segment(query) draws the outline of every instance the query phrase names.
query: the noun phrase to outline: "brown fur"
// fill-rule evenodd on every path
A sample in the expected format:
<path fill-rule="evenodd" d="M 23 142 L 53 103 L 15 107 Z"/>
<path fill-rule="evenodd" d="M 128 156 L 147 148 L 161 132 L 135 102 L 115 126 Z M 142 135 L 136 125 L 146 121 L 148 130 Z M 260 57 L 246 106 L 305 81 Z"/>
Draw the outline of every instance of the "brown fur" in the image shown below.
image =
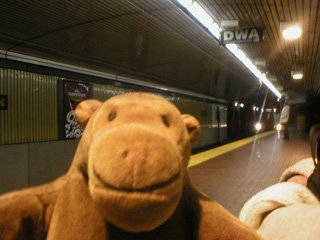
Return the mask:
<path fill-rule="evenodd" d="M 71 167 L 67 174 L 53 182 L 42 186 L 6 194 L 0 197 L 0 239 L 6 240 L 11 239 L 98 239 L 178 239 L 198 239 L 202 240 L 215 239 L 261 239 L 255 232 L 246 226 L 215 202 L 197 191 L 192 185 L 186 168 L 190 157 L 190 145 L 198 139 L 200 132 L 199 122 L 191 115 L 181 115 L 177 108 L 162 98 L 151 94 L 141 93 L 133 93 L 112 98 L 104 103 L 94 100 L 83 101 L 76 109 L 77 120 L 86 129 L 80 142 Z"/>

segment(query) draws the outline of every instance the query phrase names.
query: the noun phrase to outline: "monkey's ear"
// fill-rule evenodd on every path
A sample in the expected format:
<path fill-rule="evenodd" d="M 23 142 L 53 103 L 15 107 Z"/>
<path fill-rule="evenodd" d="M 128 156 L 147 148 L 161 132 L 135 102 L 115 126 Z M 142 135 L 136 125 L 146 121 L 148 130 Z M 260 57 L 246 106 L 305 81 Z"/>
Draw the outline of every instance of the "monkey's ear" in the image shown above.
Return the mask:
<path fill-rule="evenodd" d="M 187 128 L 189 135 L 191 145 L 192 144 L 193 144 L 199 139 L 201 130 L 199 121 L 193 116 L 192 115 L 184 114 L 181 116 L 183 121 Z"/>
<path fill-rule="evenodd" d="M 93 114 L 102 104 L 103 103 L 97 100 L 89 99 L 83 101 L 78 104 L 75 110 L 75 116 L 78 123 L 82 128 L 85 128 L 90 118 Z"/>

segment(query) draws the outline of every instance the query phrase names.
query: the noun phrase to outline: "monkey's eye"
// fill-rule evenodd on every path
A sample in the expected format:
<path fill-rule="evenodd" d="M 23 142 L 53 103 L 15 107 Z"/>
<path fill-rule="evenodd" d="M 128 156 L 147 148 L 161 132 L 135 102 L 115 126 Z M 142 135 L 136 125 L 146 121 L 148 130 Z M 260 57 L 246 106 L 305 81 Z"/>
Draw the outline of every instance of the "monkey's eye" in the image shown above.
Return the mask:
<path fill-rule="evenodd" d="M 112 113 L 111 111 L 108 117 L 109 121 L 111 121 L 116 118 L 116 112 L 112 111 Z"/>
<path fill-rule="evenodd" d="M 162 117 L 162 121 L 166 127 L 169 127 L 170 126 L 169 121 L 167 116 L 163 115 Z"/>

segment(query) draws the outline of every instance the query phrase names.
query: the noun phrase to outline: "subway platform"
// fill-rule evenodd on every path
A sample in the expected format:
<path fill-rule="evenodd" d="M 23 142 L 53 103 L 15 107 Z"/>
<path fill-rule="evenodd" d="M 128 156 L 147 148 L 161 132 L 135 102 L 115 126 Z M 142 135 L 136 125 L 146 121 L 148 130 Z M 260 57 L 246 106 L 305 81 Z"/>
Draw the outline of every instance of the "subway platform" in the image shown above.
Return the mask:
<path fill-rule="evenodd" d="M 311 157 L 311 153 L 308 134 L 304 132 L 295 130 L 290 132 L 290 140 L 283 140 L 276 131 L 264 133 L 232 143 L 201 153 L 193 155 L 190 161 L 189 170 L 192 181 L 197 188 L 210 197 L 218 202 L 234 215 L 238 217 L 240 211 L 244 203 L 255 194 L 259 191 L 278 182 L 281 175 L 285 169 L 299 161 L 306 158 Z"/>

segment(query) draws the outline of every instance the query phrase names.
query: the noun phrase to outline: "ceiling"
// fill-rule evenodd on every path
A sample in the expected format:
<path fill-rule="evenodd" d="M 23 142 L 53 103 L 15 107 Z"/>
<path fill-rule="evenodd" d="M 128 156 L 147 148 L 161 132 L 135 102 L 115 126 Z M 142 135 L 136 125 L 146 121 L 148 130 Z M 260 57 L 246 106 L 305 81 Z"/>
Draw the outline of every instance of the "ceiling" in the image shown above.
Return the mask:
<path fill-rule="evenodd" d="M 116 78 L 122 76 L 182 89 L 227 100 L 246 99 L 266 91 L 254 75 L 204 28 L 198 21 L 175 1 L 167 0 L 145 0 L 91 1 L 56 0 L 30 1 L 1 1 L 0 30 L 0 57 L 11 59 L 18 54 L 42 58 L 111 74 Z M 283 93 L 294 96 L 318 95 L 320 87 L 320 32 L 319 1 L 311 0 L 216 0 L 196 0 L 220 26 L 222 20 L 239 19 L 239 28 L 254 27 L 264 27 L 264 41 L 259 43 L 250 43 L 238 45 L 252 61 L 265 60 L 267 65 L 257 67 L 275 82 L 272 83 Z M 303 27 L 303 36 L 299 40 L 287 41 L 282 38 L 280 32 L 280 24 L 284 21 L 299 21 Z M 291 81 L 291 70 L 303 70 L 304 78 L 300 81 Z"/>

